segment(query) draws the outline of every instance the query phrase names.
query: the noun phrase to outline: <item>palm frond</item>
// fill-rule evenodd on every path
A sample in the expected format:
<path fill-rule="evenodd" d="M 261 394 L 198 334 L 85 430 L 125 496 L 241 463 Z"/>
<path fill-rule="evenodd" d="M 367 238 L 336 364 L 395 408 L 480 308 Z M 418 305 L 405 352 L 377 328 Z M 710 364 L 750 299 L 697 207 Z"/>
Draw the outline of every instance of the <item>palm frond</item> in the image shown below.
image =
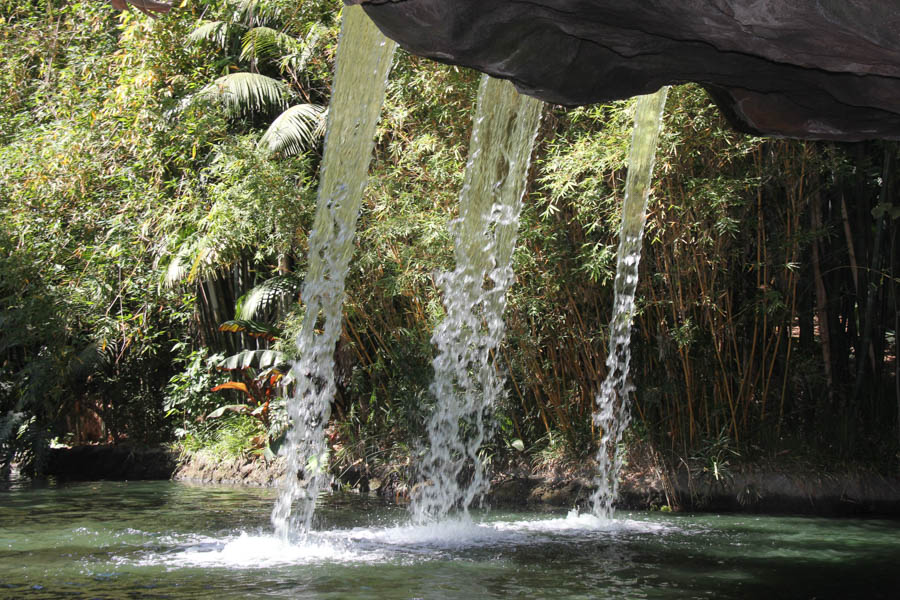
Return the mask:
<path fill-rule="evenodd" d="M 222 21 L 210 21 L 200 25 L 191 32 L 188 36 L 189 42 L 198 43 L 204 41 L 211 42 L 224 49 L 228 30 L 228 24 Z"/>
<path fill-rule="evenodd" d="M 222 103 L 229 115 L 237 116 L 255 112 L 267 112 L 277 109 L 284 109 L 291 91 L 286 83 L 257 73 L 248 73 L 242 72 L 229 74 L 218 78 L 195 95 L 193 99 L 204 98 L 217 100 Z"/>
<path fill-rule="evenodd" d="M 271 57 L 280 57 L 286 54 L 302 52 L 303 44 L 290 35 L 269 27 L 259 26 L 248 30 L 244 35 L 242 41 L 242 51 L 240 59 L 245 60 L 259 59 Z"/>
<path fill-rule="evenodd" d="M 295 298 L 302 288 L 303 281 L 299 276 L 292 274 L 274 276 L 251 289 L 239 302 L 239 306 L 236 317 L 241 320 L 252 320 L 258 318 L 260 314 L 278 307 L 287 300 Z"/>
<path fill-rule="evenodd" d="M 315 104 L 301 104 L 290 107 L 280 115 L 270 126 L 259 141 L 259 145 L 267 147 L 271 153 L 283 156 L 291 156 L 312 148 L 324 134 L 327 111 L 325 107 Z"/>
<path fill-rule="evenodd" d="M 286 372 L 290 361 L 284 353 L 274 350 L 266 349 L 268 350 L 243 350 L 234 355 L 224 358 L 216 365 L 218 369 L 230 371 L 241 370 L 249 368 L 266 369 L 265 368 L 282 366 Z"/>
<path fill-rule="evenodd" d="M 92 374 L 105 363 L 110 362 L 110 357 L 105 352 L 104 345 L 96 342 L 92 342 L 83 347 L 81 351 L 73 355 L 68 362 L 66 368 L 66 376 L 73 380 L 82 381 Z"/>

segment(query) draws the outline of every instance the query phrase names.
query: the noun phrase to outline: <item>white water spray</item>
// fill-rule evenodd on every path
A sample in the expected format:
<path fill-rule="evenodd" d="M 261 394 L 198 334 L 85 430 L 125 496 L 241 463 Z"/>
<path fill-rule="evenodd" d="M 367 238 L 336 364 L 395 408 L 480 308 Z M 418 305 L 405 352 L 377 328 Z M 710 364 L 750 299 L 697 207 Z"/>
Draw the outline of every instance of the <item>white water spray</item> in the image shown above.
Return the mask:
<path fill-rule="evenodd" d="M 460 509 L 465 516 L 472 501 L 486 491 L 488 483 L 478 452 L 489 431 L 490 410 L 504 392 L 504 382 L 494 366 L 494 357 L 505 331 L 503 319 L 507 292 L 514 278 L 511 265 L 528 168 L 541 114 L 542 102 L 518 94 L 510 83 L 482 76 L 464 184 L 460 194 L 460 217 L 450 224 L 455 238 L 456 269 L 438 275 L 438 283 L 443 290 L 446 315 L 431 338 L 438 351 L 433 363 L 435 374 L 430 390 L 437 403 L 427 426 L 430 444 L 420 465 L 421 484 L 413 492 L 411 510 L 414 522 L 423 523 L 444 519 L 452 509 Z"/>
<path fill-rule="evenodd" d="M 630 421 L 629 397 L 634 388 L 628 379 L 631 354 L 630 343 L 639 265 L 650 185 L 668 89 L 664 86 L 658 92 L 637 98 L 635 119 L 623 207 L 616 277 L 614 287 L 615 295 L 610 329 L 609 352 L 606 363 L 608 374 L 596 399 L 597 409 L 594 415 L 594 422 L 601 432 L 600 447 L 597 455 L 598 473 L 595 481 L 596 489 L 591 499 L 592 511 L 597 517 L 612 518 L 613 506 L 618 490 L 618 478 L 623 459 L 618 447 Z"/>
<path fill-rule="evenodd" d="M 301 357 L 295 365 L 296 391 L 288 406 L 289 428 L 281 453 L 286 457 L 286 472 L 281 493 L 273 510 L 272 522 L 279 537 L 286 541 L 292 532 L 306 535 L 311 527 L 317 497 L 329 479 L 327 467 L 328 457 L 324 430 L 330 415 L 330 406 L 335 390 L 333 354 L 341 331 L 344 286 L 353 247 L 356 224 L 374 144 L 375 129 L 381 113 L 387 81 L 396 44 L 384 37 L 358 6 L 344 7 L 341 37 L 338 49 L 314 228 L 309 237 L 308 270 L 302 294 L 306 312 L 297 342 Z"/>

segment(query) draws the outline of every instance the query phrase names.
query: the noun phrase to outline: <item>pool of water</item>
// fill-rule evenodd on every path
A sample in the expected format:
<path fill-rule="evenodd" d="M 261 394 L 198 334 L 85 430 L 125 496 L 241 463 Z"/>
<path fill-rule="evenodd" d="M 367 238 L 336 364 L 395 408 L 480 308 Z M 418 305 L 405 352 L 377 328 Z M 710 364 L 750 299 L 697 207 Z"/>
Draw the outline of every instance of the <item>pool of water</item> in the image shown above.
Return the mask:
<path fill-rule="evenodd" d="M 0 486 L 0 598 L 57 598 L 114 599 L 147 598 L 423 598 L 632 598 L 801 599 L 900 598 L 900 521 L 749 516 L 677 515 L 654 513 L 620 513 L 613 523 L 570 513 L 481 512 L 470 523 L 450 522 L 428 527 L 410 527 L 405 510 L 351 494 L 325 497 L 317 515 L 318 530 L 305 541 L 286 544 L 274 537 L 268 519 L 275 496 L 272 490 L 201 486 L 164 482 L 96 482 L 61 485 L 18 483 Z"/>

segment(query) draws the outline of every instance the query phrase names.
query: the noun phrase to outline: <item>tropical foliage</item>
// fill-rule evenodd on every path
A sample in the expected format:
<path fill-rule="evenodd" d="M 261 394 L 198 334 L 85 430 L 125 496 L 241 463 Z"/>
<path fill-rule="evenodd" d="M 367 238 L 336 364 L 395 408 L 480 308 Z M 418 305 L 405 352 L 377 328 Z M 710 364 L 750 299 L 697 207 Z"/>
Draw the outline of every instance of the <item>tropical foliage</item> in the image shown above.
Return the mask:
<path fill-rule="evenodd" d="M 225 452 L 260 451 L 284 426 L 280 407 L 290 390 L 289 363 L 303 309 L 299 302 L 342 2 L 330 0 L 188 0 L 155 20 L 138 13 L 118 13 L 102 2 L 0 2 L 0 185 L 0 465 L 16 456 L 38 468 L 50 440 L 153 442 L 178 438 L 188 447 L 214 446 Z M 642 266 L 632 377 L 637 389 L 632 437 L 714 469 L 737 456 L 798 454 L 869 459 L 896 469 L 900 447 L 897 359 L 898 301 L 898 147 L 890 143 L 832 144 L 758 139 L 731 132 L 701 89 L 685 85 L 670 95 Z M 344 460 L 404 461 L 428 411 L 432 329 L 444 312 L 431 275 L 453 260 L 446 223 L 454 217 L 466 159 L 477 74 L 399 53 L 390 82 L 348 287 L 344 334 L 335 352 L 338 387 L 331 433 Z M 589 457 L 596 439 L 589 413 L 603 377 L 618 219 L 631 124 L 630 101 L 574 109 L 547 106 L 531 173 L 507 317 L 508 337 L 497 362 L 509 375 L 493 448 L 541 456 Z"/>

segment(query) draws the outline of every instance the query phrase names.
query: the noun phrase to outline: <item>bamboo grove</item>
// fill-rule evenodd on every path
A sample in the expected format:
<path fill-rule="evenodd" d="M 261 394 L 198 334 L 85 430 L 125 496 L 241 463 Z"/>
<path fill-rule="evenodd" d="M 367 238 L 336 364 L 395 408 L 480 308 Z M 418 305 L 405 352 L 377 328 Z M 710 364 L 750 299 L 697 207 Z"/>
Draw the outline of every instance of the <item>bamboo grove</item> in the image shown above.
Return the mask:
<path fill-rule="evenodd" d="M 278 434 L 280 405 L 291 386 L 288 367 L 302 308 L 297 302 L 305 267 L 306 237 L 311 221 L 340 2 L 189 0 L 159 19 L 115 11 L 103 3 L 37 0 L 27 3 L 0 2 L 0 54 L 5 65 L 0 120 L 0 441 L 5 457 L 37 458 L 50 441 L 170 440 L 201 447 L 230 441 L 237 452 L 259 451 Z M 896 470 L 900 457 L 900 377 L 897 366 L 900 188 L 896 143 L 831 144 L 754 138 L 731 131 L 701 88 L 683 85 L 670 94 L 641 268 L 632 368 L 636 388 L 632 437 L 680 458 L 724 447 L 748 457 L 811 456 L 857 460 Z M 402 460 L 413 451 L 428 404 L 432 329 L 443 313 L 432 275 L 453 259 L 446 224 L 454 215 L 466 157 L 477 74 L 400 54 L 392 75 L 351 271 L 344 333 L 335 354 L 340 384 L 331 436 L 344 459 Z M 631 122 L 630 101 L 573 109 L 547 106 L 532 165 L 507 316 L 507 340 L 495 362 L 508 377 L 507 396 L 500 402 L 492 451 L 583 459 L 595 449 L 590 414 L 603 377 L 618 220 Z"/>

